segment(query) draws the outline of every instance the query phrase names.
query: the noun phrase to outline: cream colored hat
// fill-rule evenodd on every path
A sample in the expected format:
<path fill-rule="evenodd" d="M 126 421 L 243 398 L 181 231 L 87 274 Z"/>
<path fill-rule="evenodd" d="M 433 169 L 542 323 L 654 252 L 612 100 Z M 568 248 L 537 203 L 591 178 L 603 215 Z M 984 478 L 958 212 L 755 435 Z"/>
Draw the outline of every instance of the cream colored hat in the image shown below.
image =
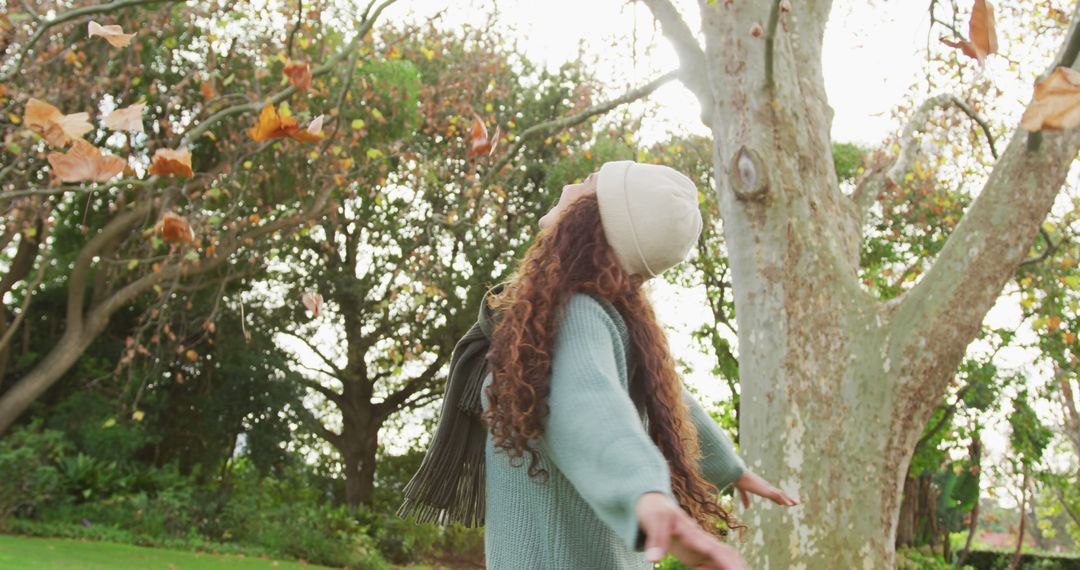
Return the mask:
<path fill-rule="evenodd" d="M 697 188 L 689 178 L 668 166 L 638 163 L 631 161 L 606 162 L 599 171 L 597 183 L 597 194 L 601 219 L 605 235 L 624 269 L 631 274 L 642 274 L 646 279 L 659 275 L 684 260 L 699 237 L 702 227 Z"/>

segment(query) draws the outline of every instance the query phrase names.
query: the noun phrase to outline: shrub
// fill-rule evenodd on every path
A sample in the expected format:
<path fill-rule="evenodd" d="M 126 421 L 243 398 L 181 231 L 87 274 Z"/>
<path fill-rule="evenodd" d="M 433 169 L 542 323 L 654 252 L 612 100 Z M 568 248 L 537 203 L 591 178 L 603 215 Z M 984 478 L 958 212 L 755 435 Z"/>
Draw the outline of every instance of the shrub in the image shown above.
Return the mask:
<path fill-rule="evenodd" d="M 4 525 L 8 518 L 14 515 L 31 515 L 62 493 L 62 479 L 58 464 L 68 447 L 61 432 L 41 429 L 41 422 L 35 421 L 28 426 L 17 428 L 0 440 L 0 526 Z"/>

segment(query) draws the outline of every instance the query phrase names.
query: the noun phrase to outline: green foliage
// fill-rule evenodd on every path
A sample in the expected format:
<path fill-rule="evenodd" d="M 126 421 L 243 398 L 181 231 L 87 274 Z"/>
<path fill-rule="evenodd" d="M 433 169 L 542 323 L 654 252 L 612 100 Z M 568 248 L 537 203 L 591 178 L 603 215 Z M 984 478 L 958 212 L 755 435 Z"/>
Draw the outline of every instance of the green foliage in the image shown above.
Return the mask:
<path fill-rule="evenodd" d="M 42 429 L 40 421 L 36 421 L 27 426 L 15 429 L 0 440 L 0 496 L 0 528 L 4 525 L 12 514 L 31 514 L 63 492 L 63 482 L 58 466 L 69 446 L 59 431 Z"/>
<path fill-rule="evenodd" d="M 1054 433 L 1043 425 L 1035 411 L 1030 405 L 1027 391 L 1022 391 L 1013 400 L 1013 412 L 1009 416 L 1009 423 L 1012 429 L 1010 437 L 1010 445 L 1015 454 L 1015 458 L 1026 467 L 1030 467 L 1040 460 Z"/>
<path fill-rule="evenodd" d="M 896 570 L 956 570 L 958 567 L 946 562 L 940 553 L 934 552 L 927 547 L 917 549 L 913 548 L 898 549 L 896 556 Z M 973 568 L 966 565 L 958 568 L 968 569 Z"/>
<path fill-rule="evenodd" d="M 867 152 L 867 150 L 853 143 L 833 143 L 832 150 L 834 165 L 837 176 L 840 181 L 849 181 L 854 180 L 861 173 Z"/>

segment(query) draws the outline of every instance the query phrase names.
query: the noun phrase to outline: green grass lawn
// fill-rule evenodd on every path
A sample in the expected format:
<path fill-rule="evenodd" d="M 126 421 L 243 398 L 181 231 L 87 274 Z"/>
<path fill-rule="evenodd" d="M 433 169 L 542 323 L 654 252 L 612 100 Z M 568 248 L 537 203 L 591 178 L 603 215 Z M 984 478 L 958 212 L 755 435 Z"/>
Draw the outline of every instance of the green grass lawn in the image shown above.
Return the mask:
<path fill-rule="evenodd" d="M 323 569 L 327 567 L 233 555 L 214 555 L 101 542 L 88 542 L 66 539 L 35 538 L 6 535 L 0 535 L 0 570 L 48 569 L 109 570 L 232 570 L 301 570 Z"/>

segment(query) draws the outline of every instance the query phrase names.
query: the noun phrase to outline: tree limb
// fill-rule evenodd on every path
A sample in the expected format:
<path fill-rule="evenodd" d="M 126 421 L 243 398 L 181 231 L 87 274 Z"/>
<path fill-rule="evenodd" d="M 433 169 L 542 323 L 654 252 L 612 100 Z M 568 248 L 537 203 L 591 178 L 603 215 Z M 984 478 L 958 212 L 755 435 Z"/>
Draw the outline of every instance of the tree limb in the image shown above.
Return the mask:
<path fill-rule="evenodd" d="M 142 201 L 135 207 L 119 214 L 111 219 L 98 234 L 93 237 L 80 251 L 68 280 L 67 314 L 65 324 L 67 329 L 77 329 L 83 325 L 84 303 L 87 280 L 91 265 L 101 249 L 111 241 L 124 235 L 148 216 L 152 210 L 152 201 L 147 199 Z"/>
<path fill-rule="evenodd" d="M 16 56 L 15 63 L 10 71 L 0 76 L 0 82 L 7 82 L 19 74 L 27 53 L 48 30 L 55 26 L 83 16 L 112 12 L 127 7 L 161 2 L 178 3 L 186 0 L 116 0 L 112 3 L 88 6 L 68 11 L 50 20 L 43 22 L 30 37 Z"/>
<path fill-rule="evenodd" d="M 515 157 L 527 140 L 532 138 L 578 125 L 593 117 L 604 114 L 621 105 L 638 100 L 649 95 L 659 87 L 675 78 L 678 72 L 674 71 L 665 74 L 638 88 L 632 90 L 614 99 L 590 107 L 576 114 L 534 125 L 522 131 L 515 139 L 506 152 L 489 168 L 483 179 L 482 185 L 484 185 Z"/>
<path fill-rule="evenodd" d="M 340 407 L 343 400 L 340 394 L 312 379 L 301 377 L 300 379 L 300 383 L 309 388 L 318 392 L 332 402 Z M 325 371 L 317 370 L 316 371 L 327 374 Z M 315 370 L 303 365 L 300 365 L 311 370 Z"/>
<path fill-rule="evenodd" d="M 284 331 L 283 329 L 282 333 L 297 339 L 304 343 L 312 351 L 328 366 L 335 372 L 331 373 L 327 373 L 331 376 L 338 377 L 343 376 L 343 370 L 339 367 L 314 344 L 307 339 L 290 331 Z"/>
<path fill-rule="evenodd" d="M 443 365 L 445 357 L 440 353 L 433 362 L 423 373 L 407 382 L 402 388 L 387 397 L 381 402 L 374 405 L 374 413 L 377 417 L 385 418 L 400 410 L 409 397 L 430 384 Z"/>
<path fill-rule="evenodd" d="M 714 99 L 708 80 L 706 58 L 703 50 L 692 31 L 677 10 L 669 0 L 641 0 L 651 11 L 656 21 L 660 23 L 663 33 L 673 45 L 680 61 L 679 78 L 696 96 L 702 108 L 702 119 L 705 124 L 710 124 L 709 117 L 712 111 Z"/>
<path fill-rule="evenodd" d="M 951 372 L 962 358 L 966 347 L 975 336 L 985 315 L 1028 252 L 1033 239 L 1063 185 L 1070 167 L 1080 149 L 1080 130 L 1044 134 L 1044 142 L 1037 151 L 1028 151 L 1026 144 L 1027 131 L 1017 128 L 981 191 L 968 209 L 922 280 L 900 299 L 894 321 L 890 348 L 896 362 L 905 362 L 901 377 L 911 384 L 903 391 L 916 402 L 917 409 L 932 405 L 947 383 Z M 1078 21 L 1078 12 L 1074 16 L 1074 30 Z"/>

